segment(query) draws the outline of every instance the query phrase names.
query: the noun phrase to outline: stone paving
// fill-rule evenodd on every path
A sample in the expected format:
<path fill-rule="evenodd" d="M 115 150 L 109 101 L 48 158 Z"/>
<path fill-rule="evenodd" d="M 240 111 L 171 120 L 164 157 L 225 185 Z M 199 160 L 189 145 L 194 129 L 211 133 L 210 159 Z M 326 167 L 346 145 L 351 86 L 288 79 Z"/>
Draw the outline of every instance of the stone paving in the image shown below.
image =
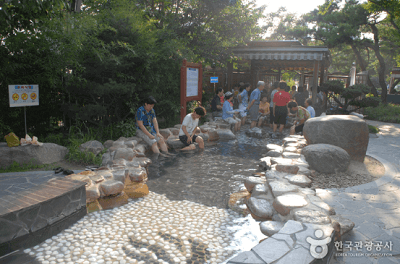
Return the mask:
<path fill-rule="evenodd" d="M 367 154 L 384 164 L 386 172 L 384 176 L 374 182 L 369 183 L 358 186 L 340 189 L 317 190 L 317 195 L 323 200 L 335 209 L 337 213 L 349 219 L 355 223 L 354 229 L 344 236 L 342 238 L 343 245 L 336 245 L 340 249 L 334 255 L 331 264 L 354 263 L 371 264 L 396 263 L 400 263 L 400 145 L 399 141 L 400 133 L 400 125 L 368 120 L 366 123 L 379 127 L 381 131 L 377 137 L 371 137 L 369 143 Z"/>
<path fill-rule="evenodd" d="M 250 217 L 244 218 L 231 210 L 209 207 L 189 201 L 171 201 L 162 195 L 151 192 L 143 198 L 131 199 L 128 204 L 111 210 L 99 211 L 89 214 L 67 229 L 33 248 L 25 249 L 24 252 L 35 258 L 39 263 L 46 264 L 79 263 L 117 263 L 121 264 L 128 263 L 146 264 L 151 263 L 221 263 L 244 246 L 236 244 L 246 235 L 241 228 L 248 230 L 258 228 L 258 224 Z M 256 245 L 261 237 L 261 234 L 252 241 L 245 240 L 246 246 Z"/>

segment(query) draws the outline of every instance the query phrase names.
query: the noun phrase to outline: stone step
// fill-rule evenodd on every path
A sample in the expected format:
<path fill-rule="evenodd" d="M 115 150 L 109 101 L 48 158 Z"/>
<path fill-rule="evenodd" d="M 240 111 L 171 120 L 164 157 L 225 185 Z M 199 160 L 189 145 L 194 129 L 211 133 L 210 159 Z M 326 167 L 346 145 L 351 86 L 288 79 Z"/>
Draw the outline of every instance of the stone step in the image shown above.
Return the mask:
<path fill-rule="evenodd" d="M 0 208 L 1 235 L 0 238 L 0 257 L 21 248 L 25 248 L 33 246 L 57 234 L 61 231 L 77 221 L 86 214 L 86 199 L 85 182 L 71 180 L 55 175 L 53 171 L 48 172 L 33 172 L 23 176 L 3 177 L 0 181 L 0 197 L 2 201 Z"/>

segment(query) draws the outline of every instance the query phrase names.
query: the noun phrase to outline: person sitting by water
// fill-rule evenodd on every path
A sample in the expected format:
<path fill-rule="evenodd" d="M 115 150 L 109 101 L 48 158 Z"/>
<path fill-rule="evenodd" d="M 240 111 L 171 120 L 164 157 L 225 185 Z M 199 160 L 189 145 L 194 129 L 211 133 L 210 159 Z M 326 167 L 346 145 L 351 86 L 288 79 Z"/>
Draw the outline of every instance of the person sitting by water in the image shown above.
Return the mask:
<path fill-rule="evenodd" d="M 312 106 L 312 100 L 311 98 L 307 98 L 305 101 L 305 106 L 307 110 L 310 113 L 310 117 L 313 118 L 315 117 L 315 111 L 313 107 Z"/>
<path fill-rule="evenodd" d="M 216 91 L 216 94 L 212 100 L 211 103 L 212 116 L 215 117 L 222 117 L 222 106 L 220 97 L 224 95 L 224 91 L 222 88 L 218 88 Z"/>
<path fill-rule="evenodd" d="M 265 85 L 265 82 L 263 81 L 259 81 L 257 84 L 257 88 L 253 90 L 250 96 L 250 103 L 246 109 L 249 110 L 249 113 L 251 121 L 250 129 L 255 128 L 257 123 L 259 110 L 259 105 L 261 98 L 261 93 L 264 89 Z"/>
<path fill-rule="evenodd" d="M 286 119 L 288 112 L 288 110 L 287 105 L 290 100 L 290 95 L 288 92 L 290 88 L 285 82 L 280 82 L 279 85 L 280 89 L 279 90 L 274 96 L 273 103 L 274 103 L 273 108 L 274 113 L 273 114 L 275 118 L 273 128 L 273 133 L 275 133 L 277 129 L 278 124 L 280 125 L 279 128 L 279 133 L 282 134 L 283 130 L 284 127 L 286 123 Z"/>
<path fill-rule="evenodd" d="M 261 97 L 262 98 L 259 106 L 259 110 L 258 125 L 256 126 L 261 127 L 263 123 L 267 123 L 269 118 L 270 110 L 270 105 L 268 102 L 268 98 L 267 94 L 262 94 Z"/>
<path fill-rule="evenodd" d="M 239 131 L 241 126 L 241 120 L 233 115 L 235 114 L 233 113 L 239 113 L 240 111 L 238 109 L 234 111 L 230 103 L 231 102 L 233 98 L 233 94 L 231 92 L 227 92 L 225 95 L 225 101 L 223 105 L 222 112 L 222 119 L 229 123 L 230 124 L 234 124 L 235 128 L 234 129 L 235 131 Z"/>
<path fill-rule="evenodd" d="M 294 124 L 291 128 L 290 131 L 290 135 L 294 135 L 296 133 L 302 132 L 303 130 L 304 124 L 311 116 L 307 109 L 301 106 L 298 106 L 296 102 L 289 102 L 288 105 L 289 110 L 294 114 L 296 114 L 296 120 Z"/>
<path fill-rule="evenodd" d="M 186 146 L 180 150 L 193 150 L 196 148 L 194 144 L 194 141 L 198 143 L 200 149 L 204 149 L 204 142 L 202 138 L 202 137 L 195 135 L 196 132 L 198 128 L 198 123 L 200 118 L 206 114 L 206 110 L 203 107 L 199 106 L 201 107 L 196 107 L 193 112 L 185 116 L 183 120 L 182 125 L 179 132 L 179 138 L 181 142 Z"/>
<path fill-rule="evenodd" d="M 303 86 L 299 86 L 298 89 L 298 93 L 294 95 L 294 98 L 298 105 L 304 107 L 304 103 L 307 98 L 309 98 L 309 93 L 306 89 L 305 92 Z"/>
<path fill-rule="evenodd" d="M 139 107 L 136 113 L 136 135 L 144 140 L 152 149 L 153 153 L 158 154 L 162 154 L 164 157 L 169 155 L 167 146 L 162 135 L 160 134 L 155 112 L 153 108 L 157 102 L 153 96 L 149 96 L 144 102 L 144 106 Z M 163 153 L 160 153 L 159 147 L 160 148 Z"/>
<path fill-rule="evenodd" d="M 249 93 L 251 86 L 249 83 L 247 83 L 242 86 L 241 87 L 242 90 L 238 96 L 239 102 L 239 107 L 241 119 L 241 125 L 244 125 L 247 117 L 247 114 L 246 109 L 248 105 Z"/>

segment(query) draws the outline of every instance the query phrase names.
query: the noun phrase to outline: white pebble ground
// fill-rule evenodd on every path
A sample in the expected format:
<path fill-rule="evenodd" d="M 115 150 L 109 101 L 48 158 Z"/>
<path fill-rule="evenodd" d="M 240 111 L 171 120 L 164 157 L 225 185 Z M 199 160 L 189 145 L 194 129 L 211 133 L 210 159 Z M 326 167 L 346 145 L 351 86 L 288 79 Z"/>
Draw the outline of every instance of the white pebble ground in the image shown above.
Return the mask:
<path fill-rule="evenodd" d="M 127 204 L 114 209 L 90 213 L 72 226 L 59 234 L 32 248 L 23 251 L 36 258 L 36 260 L 44 264 L 81 263 L 85 264 L 106 263 L 138 263 L 142 264 L 155 263 L 222 263 L 238 252 L 248 250 L 257 244 L 261 238 L 266 238 L 261 233 L 257 222 L 250 217 L 244 217 L 228 209 L 221 209 L 214 207 L 209 207 L 189 201 L 171 201 L 165 196 L 151 192 L 145 198 L 133 199 Z"/>

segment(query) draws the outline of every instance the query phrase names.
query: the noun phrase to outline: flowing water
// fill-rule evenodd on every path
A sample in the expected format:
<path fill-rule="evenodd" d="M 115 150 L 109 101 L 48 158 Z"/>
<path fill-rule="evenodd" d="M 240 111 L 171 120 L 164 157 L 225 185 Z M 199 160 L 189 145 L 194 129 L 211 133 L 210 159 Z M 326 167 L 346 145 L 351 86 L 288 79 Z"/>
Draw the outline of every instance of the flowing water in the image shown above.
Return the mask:
<path fill-rule="evenodd" d="M 199 150 L 184 152 L 179 152 L 175 157 L 153 159 L 153 163 L 149 167 L 149 178 L 147 183 L 149 190 L 160 194 L 164 194 L 171 200 L 187 200 L 203 204 L 209 206 L 215 206 L 219 208 L 227 208 L 229 198 L 230 194 L 239 191 L 243 186 L 243 180 L 258 170 L 259 159 L 265 155 L 267 151 L 265 145 L 271 143 L 280 144 L 282 139 L 271 139 L 268 135 L 263 139 L 248 137 L 244 132 L 250 127 L 246 124 L 240 131 L 236 133 L 237 139 L 228 141 L 219 141 L 213 144 L 207 144 L 203 151 Z M 262 130 L 270 131 L 269 127 Z"/>

